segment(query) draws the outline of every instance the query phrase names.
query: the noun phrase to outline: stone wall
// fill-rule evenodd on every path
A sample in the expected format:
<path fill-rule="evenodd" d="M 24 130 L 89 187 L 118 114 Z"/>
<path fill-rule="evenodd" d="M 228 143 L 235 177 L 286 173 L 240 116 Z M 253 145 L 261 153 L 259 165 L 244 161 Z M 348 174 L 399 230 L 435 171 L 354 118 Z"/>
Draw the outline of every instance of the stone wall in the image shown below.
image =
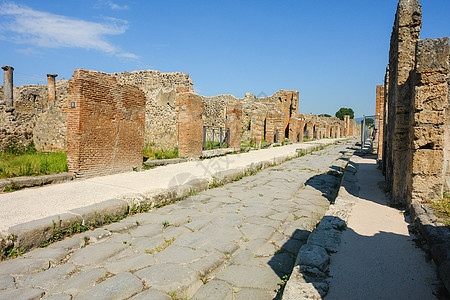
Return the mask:
<path fill-rule="evenodd" d="M 419 35 L 421 24 L 421 7 L 417 0 L 400 0 L 398 7 L 393 32 L 391 38 L 391 46 L 386 78 L 384 105 L 384 117 L 383 168 L 392 191 L 392 201 L 399 203 L 429 202 L 441 200 L 449 178 L 448 165 L 448 160 L 450 148 L 448 133 L 449 125 L 449 103 L 448 96 L 449 90 L 449 38 L 419 40 Z"/>
<path fill-rule="evenodd" d="M 146 95 L 145 128 L 144 144 L 150 145 L 155 149 L 164 149 L 169 150 L 177 147 L 177 140 L 178 136 L 177 127 L 176 94 L 178 88 L 187 88 L 188 91 L 193 91 L 193 82 L 188 74 L 179 72 L 171 73 L 165 73 L 154 70 L 142 70 L 144 71 L 123 72 L 110 74 L 117 78 L 118 83 L 137 86 Z"/>
<path fill-rule="evenodd" d="M 202 155 L 203 143 L 203 122 L 204 104 L 200 96 L 192 92 L 186 92 L 176 94 L 176 100 L 178 111 L 178 150 L 179 156 L 188 158 L 193 157 L 199 157 Z"/>
<path fill-rule="evenodd" d="M 144 139 L 145 121 L 145 105 L 146 99 L 144 93 L 134 86 L 119 84 L 114 76 L 99 72 L 81 69 L 77 69 L 69 83 L 69 92 L 68 99 L 71 104 L 68 109 L 67 144 L 67 160 L 69 172 L 75 173 L 79 177 L 83 177 L 112 174 L 131 170 L 142 166 L 142 155 Z"/>
<path fill-rule="evenodd" d="M 409 145 L 409 160 L 407 172 L 408 200 L 415 201 L 436 201 L 442 199 L 444 190 L 445 176 L 448 175 L 446 168 L 448 160 L 447 156 L 450 145 L 446 139 L 448 132 L 448 81 L 449 67 L 448 63 L 449 57 L 449 39 L 444 37 L 439 39 L 427 39 L 418 41 L 416 49 L 416 62 L 413 79 L 412 100 L 412 116 L 410 130 L 411 141 Z"/>

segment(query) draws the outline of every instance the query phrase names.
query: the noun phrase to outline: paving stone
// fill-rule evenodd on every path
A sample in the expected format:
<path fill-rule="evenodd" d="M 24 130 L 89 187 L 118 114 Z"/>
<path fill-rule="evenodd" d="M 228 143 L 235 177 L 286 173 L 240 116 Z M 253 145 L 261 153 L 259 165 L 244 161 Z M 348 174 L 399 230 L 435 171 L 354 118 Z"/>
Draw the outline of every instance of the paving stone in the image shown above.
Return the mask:
<path fill-rule="evenodd" d="M 73 297 L 67 294 L 55 294 L 48 297 L 43 298 L 46 300 L 71 300 L 72 298 Z"/>
<path fill-rule="evenodd" d="M 307 241 L 302 241 L 294 239 L 292 239 L 287 241 L 281 246 L 280 250 L 289 252 L 297 256 L 298 253 L 300 249 L 305 243 Z"/>
<path fill-rule="evenodd" d="M 140 226 L 130 231 L 131 236 L 136 237 L 153 237 L 159 234 L 162 234 L 163 230 L 163 225 L 161 224 L 150 224 L 146 225 Z"/>
<path fill-rule="evenodd" d="M 176 292 L 178 297 L 191 297 L 194 293 L 202 284 L 202 283 L 197 272 L 185 266 L 174 264 L 157 264 L 157 265 L 135 272 L 134 274 L 143 280 L 147 286 L 153 286 L 167 293 Z"/>
<path fill-rule="evenodd" d="M 156 248 L 162 245 L 166 242 L 163 237 L 158 236 L 160 237 L 148 238 L 143 237 L 141 238 L 135 238 L 131 240 L 130 244 L 132 248 L 139 251 L 144 252 L 155 249 Z"/>
<path fill-rule="evenodd" d="M 6 289 L 10 289 L 15 288 L 15 282 L 14 278 L 10 275 L 0 275 L 0 290 Z"/>
<path fill-rule="evenodd" d="M 84 244 L 84 240 L 80 240 L 79 235 L 68 238 L 67 238 L 61 241 L 59 241 L 48 246 L 47 248 L 54 249 L 58 249 L 60 248 L 68 250 L 72 250 L 81 248 Z"/>
<path fill-rule="evenodd" d="M 207 254 L 206 250 L 197 249 L 195 250 L 190 248 L 177 246 L 175 245 L 170 245 L 165 249 L 155 255 L 156 259 L 158 263 L 170 263 L 187 264 L 199 259 Z"/>
<path fill-rule="evenodd" d="M 102 268 L 91 269 L 85 270 L 75 273 L 58 286 L 48 292 L 53 294 L 60 293 L 66 293 L 71 295 L 75 297 L 93 288 L 96 283 L 107 274 L 106 270 Z"/>
<path fill-rule="evenodd" d="M 267 291 L 259 289 L 242 288 L 237 291 L 237 293 L 234 293 L 234 300 L 246 300 L 250 299 L 267 300 L 271 300 L 275 298 Z"/>
<path fill-rule="evenodd" d="M 106 299 L 110 300 L 117 299 L 124 299 L 130 297 L 135 294 L 143 290 L 144 287 L 142 282 L 137 277 L 130 273 L 120 273 L 102 282 L 95 286 L 90 290 L 76 299 L 82 300 L 87 299 L 85 300 L 99 299 L 97 300 Z"/>
<path fill-rule="evenodd" d="M 69 261 L 77 265 L 97 265 L 105 261 L 110 257 L 126 249 L 129 246 L 122 244 L 118 243 L 114 243 L 100 242 L 100 243 L 89 245 L 84 248 L 79 250 L 72 255 Z"/>
<path fill-rule="evenodd" d="M 67 250 L 63 248 L 39 248 L 34 250 L 23 255 L 23 257 L 27 258 L 38 259 L 48 259 L 53 265 L 57 264 L 65 258 L 68 254 L 68 250 Z"/>
<path fill-rule="evenodd" d="M 35 273 L 44 270 L 48 269 L 50 267 L 50 263 L 48 259 L 15 259 L 6 261 L 0 263 L 0 275 L 8 274 L 13 275 L 25 275 Z"/>
<path fill-rule="evenodd" d="M 201 232 L 213 239 L 215 239 L 219 238 L 223 240 L 234 241 L 239 241 L 243 235 L 240 231 L 240 230 L 234 227 L 230 226 L 229 226 L 208 225 L 201 230 Z"/>
<path fill-rule="evenodd" d="M 273 290 L 278 288 L 278 283 L 280 282 L 280 278 L 270 268 L 262 267 L 256 267 L 235 265 L 231 265 L 216 275 L 216 279 L 222 280 L 227 282 L 234 286 L 244 288 L 263 288 L 267 290 Z"/>
<path fill-rule="evenodd" d="M 212 240 L 203 246 L 202 249 L 204 249 L 211 252 L 214 250 L 216 250 L 226 255 L 230 255 L 234 253 L 239 248 L 238 244 L 235 243 L 222 240 Z"/>
<path fill-rule="evenodd" d="M 193 222 L 189 222 L 183 225 L 185 227 L 193 231 L 196 231 L 201 229 L 210 223 L 210 222 L 211 221 L 202 219 L 198 219 L 196 220 L 191 221 Z"/>
<path fill-rule="evenodd" d="M 19 300 L 39 300 L 45 294 L 44 290 L 25 287 L 26 288 L 20 288 L 12 290 L 1 290 L 0 293 L 0 300 L 12 300 L 10 299 Z"/>
<path fill-rule="evenodd" d="M 269 239 L 274 232 L 275 232 L 275 227 L 257 225 L 253 224 L 246 224 L 239 228 L 242 233 L 247 237 L 256 237 L 264 239 Z"/>
<path fill-rule="evenodd" d="M 281 253 L 275 255 L 269 259 L 267 263 L 277 274 L 280 278 L 291 273 L 292 270 L 295 262 L 295 256 L 291 253 Z M 261 258 L 264 259 L 266 258 Z"/>
<path fill-rule="evenodd" d="M 231 264 L 237 265 L 250 266 L 254 266 L 259 267 L 261 266 L 261 262 L 256 258 L 254 253 L 248 250 L 243 250 L 237 254 L 230 260 Z"/>
<path fill-rule="evenodd" d="M 148 289 L 136 295 L 129 299 L 130 300 L 172 300 L 173 298 L 168 295 L 167 294 L 155 289 Z"/>
<path fill-rule="evenodd" d="M 203 257 L 192 263 L 188 266 L 192 269 L 199 272 L 202 276 L 213 274 L 216 269 L 223 264 L 225 260 L 225 256 L 222 253 L 216 252 L 213 253 L 207 256 Z"/>
<path fill-rule="evenodd" d="M 92 243 L 94 243 L 101 240 L 111 236 L 111 232 L 103 228 L 98 228 L 92 231 L 87 231 L 79 235 L 76 235 L 80 238 L 84 240 L 86 238 L 84 237 L 89 237 L 89 241 Z"/>
<path fill-rule="evenodd" d="M 147 254 L 143 254 L 139 253 L 131 256 L 127 256 L 110 262 L 105 264 L 104 267 L 107 271 L 111 273 L 116 274 L 123 272 L 132 271 L 138 270 L 155 264 L 155 260 L 153 255 Z"/>
<path fill-rule="evenodd" d="M 191 231 L 188 229 L 184 227 L 180 227 L 170 226 L 164 230 L 162 234 L 162 237 L 167 240 L 169 240 L 175 238 L 175 239 L 182 235 L 186 233 L 190 233 Z"/>
<path fill-rule="evenodd" d="M 20 286 L 40 288 L 47 290 L 51 289 L 60 284 L 67 278 L 70 276 L 70 273 L 74 272 L 76 269 L 74 265 L 70 263 L 66 263 L 47 270 L 45 271 L 21 277 L 18 279 L 18 283 Z"/>
<path fill-rule="evenodd" d="M 117 243 L 128 244 L 132 241 L 133 237 L 131 234 L 127 233 L 117 233 L 108 238 L 107 242 Z"/>
<path fill-rule="evenodd" d="M 194 295 L 192 299 L 195 300 L 207 300 L 211 299 L 218 300 L 233 300 L 233 288 L 227 283 L 223 281 L 217 280 L 213 280 L 208 283 L 202 286 Z"/>
<path fill-rule="evenodd" d="M 213 197 L 210 201 L 223 203 L 224 204 L 229 204 L 238 203 L 241 201 L 238 199 L 236 199 L 232 197 L 228 196 L 220 196 L 216 197 Z"/>
<path fill-rule="evenodd" d="M 127 218 L 126 221 L 122 222 L 123 221 L 114 223 L 104 226 L 103 228 L 111 232 L 116 233 L 120 233 L 128 231 L 133 228 L 137 227 L 137 226 L 136 222 L 129 222 Z"/>
<path fill-rule="evenodd" d="M 209 240 L 208 236 L 207 236 L 201 232 L 195 231 L 197 232 L 192 232 L 184 234 L 182 236 L 175 240 L 174 245 L 182 246 L 187 247 L 193 248 L 195 249 L 200 247 L 206 244 Z"/>

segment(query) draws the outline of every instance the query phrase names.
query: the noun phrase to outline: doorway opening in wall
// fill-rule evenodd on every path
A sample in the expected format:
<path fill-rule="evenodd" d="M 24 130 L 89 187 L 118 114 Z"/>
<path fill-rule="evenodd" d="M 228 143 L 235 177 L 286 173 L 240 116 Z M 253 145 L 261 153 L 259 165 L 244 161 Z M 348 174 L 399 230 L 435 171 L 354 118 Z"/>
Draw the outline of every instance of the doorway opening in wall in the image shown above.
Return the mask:
<path fill-rule="evenodd" d="M 332 130 L 331 128 L 330 130 L 329 137 L 332 138 L 333 137 Z"/>
<path fill-rule="evenodd" d="M 313 138 L 316 139 L 317 139 L 317 135 L 316 126 L 313 126 Z"/>
<path fill-rule="evenodd" d="M 284 132 L 285 139 L 289 139 L 289 136 L 290 124 L 288 124 L 285 129 L 285 134 Z"/>
<path fill-rule="evenodd" d="M 305 139 L 309 139 L 310 137 L 309 138 L 309 133 L 308 129 L 307 124 L 305 124 L 303 130 L 304 133 L 303 138 Z"/>
<path fill-rule="evenodd" d="M 263 132 L 263 140 L 266 141 L 267 141 L 266 136 L 266 121 L 268 120 L 264 119 Z"/>

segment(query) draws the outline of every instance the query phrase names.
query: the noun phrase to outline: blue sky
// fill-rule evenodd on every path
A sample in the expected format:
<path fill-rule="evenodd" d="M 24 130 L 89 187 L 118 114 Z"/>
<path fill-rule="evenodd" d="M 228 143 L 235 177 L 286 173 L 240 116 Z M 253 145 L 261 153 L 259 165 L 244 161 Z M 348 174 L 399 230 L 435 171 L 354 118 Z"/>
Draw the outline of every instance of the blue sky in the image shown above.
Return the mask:
<path fill-rule="evenodd" d="M 15 69 L 14 84 L 46 84 L 46 73 L 59 73 L 58 78 L 70 79 L 76 68 L 92 69 L 109 73 L 147 69 L 154 69 L 166 72 L 188 72 L 194 82 L 195 91 L 202 95 L 232 94 L 241 98 L 246 91 L 258 95 L 270 95 L 281 89 L 294 89 L 300 91 L 300 113 L 333 114 L 341 107 L 352 107 L 356 116 L 375 114 L 375 86 L 383 83 L 384 71 L 388 60 L 389 40 L 398 0 L 329 0 L 315 1 L 293 0 L 267 1 L 263 0 L 247 1 L 206 1 L 88 0 L 0 1 L 0 65 L 12 65 Z M 450 35 L 450 0 L 422 0 L 423 22 L 421 38 L 436 38 Z"/>

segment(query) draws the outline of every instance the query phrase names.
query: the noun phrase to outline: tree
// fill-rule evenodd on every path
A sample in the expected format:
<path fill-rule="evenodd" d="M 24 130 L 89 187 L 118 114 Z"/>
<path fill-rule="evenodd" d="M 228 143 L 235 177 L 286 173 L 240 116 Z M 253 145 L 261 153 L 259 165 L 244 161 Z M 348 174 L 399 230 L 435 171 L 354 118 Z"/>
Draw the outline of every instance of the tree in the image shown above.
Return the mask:
<path fill-rule="evenodd" d="M 331 117 L 331 115 L 327 114 L 321 114 L 317 116 L 321 117 Z"/>
<path fill-rule="evenodd" d="M 350 108 L 341 108 L 336 112 L 335 116 L 340 119 L 343 120 L 345 115 L 350 115 L 350 119 L 353 119 L 354 117 L 354 111 Z"/>
<path fill-rule="evenodd" d="M 366 118 L 365 121 L 365 125 L 369 127 L 372 127 L 370 126 L 374 125 L 374 119 L 370 118 Z"/>

